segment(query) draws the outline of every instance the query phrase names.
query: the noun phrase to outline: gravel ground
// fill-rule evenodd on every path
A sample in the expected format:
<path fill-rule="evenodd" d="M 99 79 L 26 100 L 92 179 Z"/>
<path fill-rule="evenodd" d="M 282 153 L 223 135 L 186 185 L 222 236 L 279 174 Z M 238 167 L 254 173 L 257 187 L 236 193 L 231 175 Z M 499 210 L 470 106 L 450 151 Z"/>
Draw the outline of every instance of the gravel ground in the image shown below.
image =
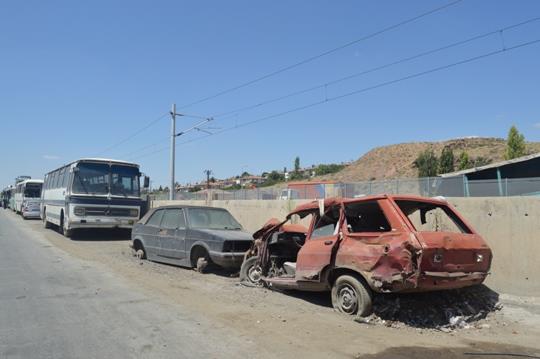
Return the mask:
<path fill-rule="evenodd" d="M 484 353 L 499 352 L 505 348 L 514 352 L 540 356 L 540 301 L 536 298 L 524 298 L 495 293 L 486 287 L 439 293 L 376 296 L 375 301 L 375 315 L 360 322 L 333 312 L 329 293 L 277 292 L 262 288 L 245 287 L 230 273 L 217 271 L 207 274 L 200 274 L 190 269 L 137 260 L 128 247 L 129 234 L 103 231 L 84 232 L 72 240 L 63 237 L 51 230 L 44 230 L 38 221 L 14 220 L 42 234 L 52 245 L 93 266 L 104 268 L 111 273 L 133 283 L 151 297 L 188 308 L 214 322 L 217 328 L 230 328 L 254 342 L 257 347 L 281 357 L 311 356 L 315 358 L 339 357 L 348 358 L 432 358 L 435 351 L 440 358 L 472 357 L 463 353 L 479 350 Z"/>

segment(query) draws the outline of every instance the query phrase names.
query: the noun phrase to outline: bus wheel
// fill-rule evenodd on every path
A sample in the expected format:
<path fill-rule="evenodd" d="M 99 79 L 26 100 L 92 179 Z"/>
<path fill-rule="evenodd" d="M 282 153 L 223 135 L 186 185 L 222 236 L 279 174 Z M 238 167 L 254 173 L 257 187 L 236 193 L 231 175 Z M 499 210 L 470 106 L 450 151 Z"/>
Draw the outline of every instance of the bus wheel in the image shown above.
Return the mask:
<path fill-rule="evenodd" d="M 43 227 L 47 229 L 51 228 L 51 224 L 48 220 L 47 222 L 46 210 L 44 208 L 42 223 L 43 221 Z"/>
<path fill-rule="evenodd" d="M 59 230 L 62 235 L 68 238 L 69 238 L 72 236 L 73 232 L 73 230 L 67 229 L 65 226 L 63 213 L 61 213 L 61 216 Z"/>

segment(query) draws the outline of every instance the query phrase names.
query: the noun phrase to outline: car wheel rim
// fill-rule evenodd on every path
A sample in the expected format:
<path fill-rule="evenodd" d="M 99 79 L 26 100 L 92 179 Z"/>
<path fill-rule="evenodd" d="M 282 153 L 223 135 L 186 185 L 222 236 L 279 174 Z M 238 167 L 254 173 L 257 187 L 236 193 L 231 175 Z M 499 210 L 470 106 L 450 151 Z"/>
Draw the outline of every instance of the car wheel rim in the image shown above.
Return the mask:
<path fill-rule="evenodd" d="M 259 266 L 253 265 L 248 270 L 248 277 L 251 283 L 257 283 L 260 281 L 261 277 L 261 270 Z"/>
<path fill-rule="evenodd" d="M 345 284 L 340 288 L 338 293 L 339 303 L 340 309 L 344 312 L 349 314 L 353 314 L 356 312 L 358 305 L 358 297 L 356 292 L 352 286 Z"/>

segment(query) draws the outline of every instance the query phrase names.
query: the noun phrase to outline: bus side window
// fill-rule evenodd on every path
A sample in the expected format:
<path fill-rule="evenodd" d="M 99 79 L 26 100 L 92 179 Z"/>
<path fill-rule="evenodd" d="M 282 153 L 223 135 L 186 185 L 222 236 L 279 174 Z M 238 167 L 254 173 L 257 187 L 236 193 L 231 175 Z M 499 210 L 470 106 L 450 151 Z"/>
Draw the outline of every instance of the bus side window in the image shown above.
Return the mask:
<path fill-rule="evenodd" d="M 67 187 L 67 182 L 68 182 L 67 178 L 69 173 L 68 169 L 65 166 L 63 170 L 62 182 L 62 186 L 63 188 Z"/>
<path fill-rule="evenodd" d="M 54 189 L 58 188 L 58 171 L 55 171 L 53 175 L 53 181 L 52 188 Z"/>

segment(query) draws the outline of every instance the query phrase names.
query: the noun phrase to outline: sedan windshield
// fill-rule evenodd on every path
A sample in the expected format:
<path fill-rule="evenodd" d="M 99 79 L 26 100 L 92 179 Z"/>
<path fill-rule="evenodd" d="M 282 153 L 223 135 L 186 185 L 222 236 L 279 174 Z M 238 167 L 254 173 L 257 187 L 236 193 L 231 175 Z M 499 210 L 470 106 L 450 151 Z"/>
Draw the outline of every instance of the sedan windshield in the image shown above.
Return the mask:
<path fill-rule="evenodd" d="M 72 190 L 74 193 L 91 194 L 101 194 L 105 195 L 109 193 L 109 165 L 101 163 L 83 163 L 78 164 L 77 168 L 78 168 L 74 175 Z"/>
<path fill-rule="evenodd" d="M 241 226 L 228 211 L 221 209 L 197 208 L 189 208 L 189 223 L 191 228 L 210 229 L 216 229 L 239 230 L 243 228 Z"/>
<path fill-rule="evenodd" d="M 139 172 L 138 168 L 130 166 L 123 166 L 113 165 L 111 168 L 112 177 L 111 194 L 115 195 L 132 196 L 139 196 Z"/>

